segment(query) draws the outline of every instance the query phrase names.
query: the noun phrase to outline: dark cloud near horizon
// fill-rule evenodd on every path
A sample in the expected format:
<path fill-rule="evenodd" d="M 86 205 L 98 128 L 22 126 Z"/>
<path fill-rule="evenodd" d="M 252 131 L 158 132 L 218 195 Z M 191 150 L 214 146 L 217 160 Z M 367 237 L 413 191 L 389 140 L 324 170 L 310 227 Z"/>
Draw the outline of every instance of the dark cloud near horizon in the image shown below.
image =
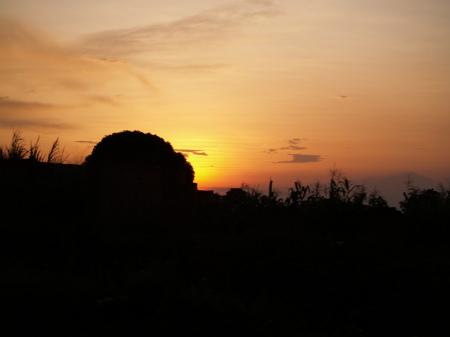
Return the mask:
<path fill-rule="evenodd" d="M 103 62 L 115 64 L 123 65 L 127 65 L 130 63 L 124 60 L 117 59 L 113 59 L 104 57 L 100 57 L 98 58 L 94 58 L 97 60 Z"/>
<path fill-rule="evenodd" d="M 188 157 L 189 155 L 190 154 L 204 156 L 208 156 L 208 154 L 203 151 L 205 150 L 199 150 L 181 149 L 176 149 L 173 151 L 179 152 L 183 154 L 183 156 Z"/>
<path fill-rule="evenodd" d="M 285 161 L 273 162 L 276 163 L 301 163 L 318 162 L 323 159 L 319 156 L 321 155 L 316 155 L 298 154 L 288 154 L 294 157 L 289 161 Z"/>
<path fill-rule="evenodd" d="M 0 116 L 0 127 L 16 128 L 21 127 L 36 127 L 50 129 L 66 130 L 71 129 L 77 129 L 78 127 L 77 125 L 68 123 L 62 123 L 54 121 L 47 119 L 22 119 L 12 118 Z"/>
<path fill-rule="evenodd" d="M 91 101 L 99 103 L 107 104 L 108 105 L 119 106 L 119 104 L 112 98 L 107 96 L 97 95 L 89 95 L 88 97 Z"/>
<path fill-rule="evenodd" d="M 289 145 L 291 146 L 278 148 L 281 150 L 304 150 L 308 148 L 305 147 L 293 145 Z"/>
<path fill-rule="evenodd" d="M 266 150 L 262 151 L 262 153 L 275 154 L 277 153 L 278 149 L 274 149 L 273 148 Z"/>
<path fill-rule="evenodd" d="M 39 118 L 34 116 L 34 112 L 48 111 L 57 109 L 63 107 L 57 105 L 38 102 L 32 102 L 9 99 L 8 97 L 0 97 L 0 127 L 14 127 L 12 128 L 23 127 L 37 127 L 49 129 L 57 129 L 61 130 L 74 129 L 79 128 L 76 124 L 60 122 L 58 119 L 46 118 Z"/>
<path fill-rule="evenodd" d="M 298 151 L 308 149 L 305 147 L 296 145 L 299 144 L 303 139 L 301 138 L 292 138 L 285 141 L 290 145 L 277 148 L 272 148 L 261 152 L 265 153 L 274 154 L 275 154 L 280 150 Z"/>
<path fill-rule="evenodd" d="M 292 145 L 296 145 L 300 143 L 303 139 L 301 138 L 295 138 L 287 140 L 287 143 Z"/>
<path fill-rule="evenodd" d="M 346 100 L 350 99 L 350 97 L 346 95 L 338 95 L 334 97 L 337 99 L 342 100 Z"/>
<path fill-rule="evenodd" d="M 84 37 L 79 43 L 83 52 L 101 59 L 109 60 L 132 54 L 146 52 L 154 52 L 189 47 L 207 42 L 221 41 L 229 32 L 254 18 L 271 17 L 279 14 L 279 10 L 273 1 L 239 1 L 219 6 L 172 22 L 160 24 L 151 24 L 141 27 L 109 30 L 91 34 Z"/>
<path fill-rule="evenodd" d="M 0 98 L 0 113 L 1 113 L 3 109 L 8 109 L 8 114 L 9 112 L 10 114 L 11 110 L 34 109 L 51 109 L 55 108 L 55 106 L 51 104 L 36 102 L 30 102 L 15 100 L 8 99 L 8 97 L 4 96 Z"/>
<path fill-rule="evenodd" d="M 77 143 L 81 143 L 95 145 L 99 142 L 91 141 L 80 140 L 78 141 L 74 141 Z"/>

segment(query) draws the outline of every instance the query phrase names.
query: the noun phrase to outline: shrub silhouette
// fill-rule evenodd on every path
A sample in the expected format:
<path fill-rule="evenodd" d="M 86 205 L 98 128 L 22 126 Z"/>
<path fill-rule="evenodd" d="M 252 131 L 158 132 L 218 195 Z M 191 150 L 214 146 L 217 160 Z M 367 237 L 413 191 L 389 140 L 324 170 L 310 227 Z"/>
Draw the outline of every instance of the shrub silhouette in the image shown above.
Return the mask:
<path fill-rule="evenodd" d="M 174 151 L 170 143 L 155 135 L 138 131 L 124 131 L 106 136 L 94 147 L 92 154 L 86 158 L 86 165 L 89 167 L 94 167 L 98 165 L 113 165 L 131 163 L 145 165 L 157 165 L 168 170 L 169 176 L 177 175 L 180 183 L 192 183 L 194 178 L 194 172 L 192 166 L 186 160 L 183 155 Z"/>
<path fill-rule="evenodd" d="M 196 186 L 193 182 L 194 172 L 192 167 L 182 154 L 176 153 L 170 143 L 155 135 L 138 131 L 121 131 L 104 137 L 94 148 L 91 155 L 86 158 L 87 177 L 93 188 L 93 193 L 101 218 L 109 223 L 113 222 L 120 223 L 127 222 L 136 223 L 185 221 L 193 207 L 192 200 L 196 190 Z"/>
<path fill-rule="evenodd" d="M 421 190 L 414 188 L 410 188 L 408 193 L 404 192 L 404 200 L 400 202 L 400 206 L 403 213 L 407 216 L 411 226 L 411 229 L 419 240 L 434 244 L 438 242 L 448 243 L 450 237 L 450 231 L 448 227 L 448 220 L 450 216 L 450 190 L 443 189 L 439 192 L 432 189 L 427 189 Z"/>

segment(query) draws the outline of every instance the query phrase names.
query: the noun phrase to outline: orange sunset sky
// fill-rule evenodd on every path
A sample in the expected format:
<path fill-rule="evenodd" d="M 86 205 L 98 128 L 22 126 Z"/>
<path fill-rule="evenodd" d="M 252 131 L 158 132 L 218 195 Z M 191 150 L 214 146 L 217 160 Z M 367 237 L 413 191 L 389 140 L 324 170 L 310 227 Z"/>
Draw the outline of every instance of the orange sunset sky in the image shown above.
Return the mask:
<path fill-rule="evenodd" d="M 368 182 L 368 187 L 402 177 L 409 171 L 421 182 L 450 182 L 450 0 L 236 0 L 96 0 L 0 0 L 0 144 L 9 145 L 14 128 L 21 127 L 23 136 L 29 141 L 35 141 L 39 134 L 42 149 L 47 151 L 57 136 L 71 155 L 70 160 L 78 163 L 103 136 L 124 130 L 138 130 L 155 134 L 170 142 L 177 151 L 183 151 L 194 167 L 199 189 L 238 187 L 244 182 L 265 188 L 271 177 L 282 192 L 299 179 L 306 183 L 327 182 L 330 167 L 342 168 L 351 180 Z"/>

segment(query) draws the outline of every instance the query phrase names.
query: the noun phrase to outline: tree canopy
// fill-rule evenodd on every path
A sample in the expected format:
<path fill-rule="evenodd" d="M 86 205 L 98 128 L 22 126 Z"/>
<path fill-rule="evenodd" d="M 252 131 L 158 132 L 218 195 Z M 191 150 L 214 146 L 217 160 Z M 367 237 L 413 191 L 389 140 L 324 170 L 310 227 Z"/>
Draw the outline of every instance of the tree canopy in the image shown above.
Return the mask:
<path fill-rule="evenodd" d="M 171 172 L 176 172 L 182 173 L 191 181 L 186 181 L 192 184 L 194 177 L 194 172 L 192 166 L 181 153 L 175 152 L 171 144 L 159 136 L 139 131 L 122 131 L 104 137 L 94 148 L 91 155 L 86 158 L 86 165 L 89 167 L 94 167 L 99 164 L 112 164 L 131 163 L 157 165 Z"/>

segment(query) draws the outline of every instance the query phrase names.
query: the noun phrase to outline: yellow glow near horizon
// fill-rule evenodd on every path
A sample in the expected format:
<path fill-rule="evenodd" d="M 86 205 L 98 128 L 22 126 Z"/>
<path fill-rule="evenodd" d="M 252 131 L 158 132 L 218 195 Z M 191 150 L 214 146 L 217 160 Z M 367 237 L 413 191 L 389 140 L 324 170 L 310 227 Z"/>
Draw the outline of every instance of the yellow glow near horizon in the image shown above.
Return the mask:
<path fill-rule="evenodd" d="M 18 0 L 13 2 L 0 2 L 3 17 L 0 24 L 0 143 L 8 145 L 13 128 L 21 127 L 26 138 L 33 141 L 40 135 L 44 151 L 58 137 L 67 151 L 77 158 L 90 153 L 92 146 L 106 135 L 124 130 L 138 130 L 155 134 L 172 143 L 175 149 L 200 150 L 208 155 L 188 153 L 200 187 L 238 187 L 242 182 L 263 186 L 272 178 L 277 186 L 291 186 L 297 178 L 305 182 L 326 181 L 328 170 L 335 165 L 343 168 L 350 178 L 379 177 L 411 171 L 440 182 L 450 178 L 450 159 L 448 155 L 450 116 L 450 45 L 450 1 L 401 0 L 394 2 L 386 0 L 257 1 L 235 0 L 168 0 L 163 3 L 143 0 L 110 0 L 108 4 L 89 1 Z"/>

